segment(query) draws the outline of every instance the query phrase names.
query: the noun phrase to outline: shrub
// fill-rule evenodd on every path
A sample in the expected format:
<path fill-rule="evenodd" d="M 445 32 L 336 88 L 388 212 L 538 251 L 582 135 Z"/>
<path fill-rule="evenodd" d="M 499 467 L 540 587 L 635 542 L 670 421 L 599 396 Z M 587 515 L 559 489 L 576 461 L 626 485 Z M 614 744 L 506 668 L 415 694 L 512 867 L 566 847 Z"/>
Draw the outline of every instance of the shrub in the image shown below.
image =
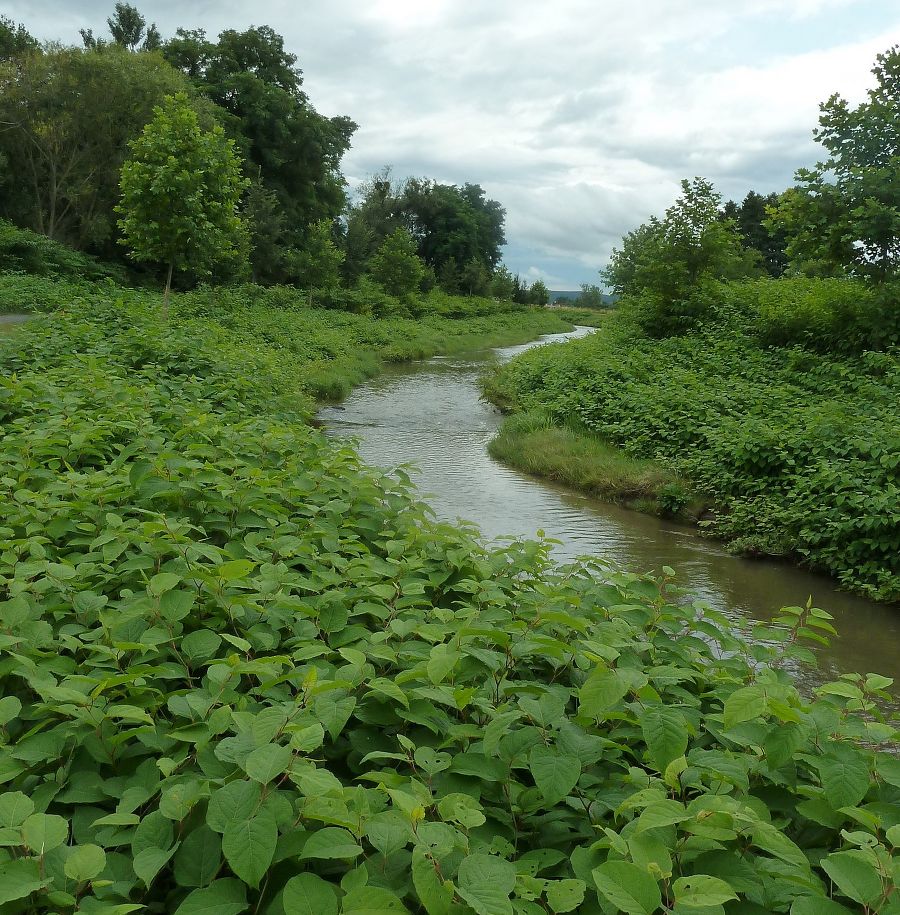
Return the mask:
<path fill-rule="evenodd" d="M 7 221 L 0 219 L 0 274 L 9 272 L 76 280 L 96 280 L 108 278 L 124 282 L 124 271 L 117 266 L 105 265 L 88 255 L 78 252 L 43 235 L 18 227 Z"/>

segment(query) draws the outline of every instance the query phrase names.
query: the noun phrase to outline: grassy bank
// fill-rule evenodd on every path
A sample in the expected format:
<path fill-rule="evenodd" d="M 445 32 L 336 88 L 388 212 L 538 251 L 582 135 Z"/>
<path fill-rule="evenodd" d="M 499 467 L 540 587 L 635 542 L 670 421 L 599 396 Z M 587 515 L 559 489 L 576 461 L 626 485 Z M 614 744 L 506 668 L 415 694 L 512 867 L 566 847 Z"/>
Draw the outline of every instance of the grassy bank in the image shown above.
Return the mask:
<path fill-rule="evenodd" d="M 535 410 L 506 417 L 498 433 L 489 444 L 488 450 L 493 457 L 524 472 L 573 487 L 603 500 L 648 513 L 696 521 L 703 509 L 703 501 L 691 496 L 683 480 L 673 471 L 654 461 L 632 457 L 595 435 L 566 426 L 555 425 L 546 413 Z"/>
<path fill-rule="evenodd" d="M 681 600 L 670 579 L 584 566 L 556 570 L 538 543 L 487 551 L 468 530 L 437 524 L 408 486 L 363 465 L 353 450 L 308 426 L 304 399 L 314 339 L 264 341 L 269 313 L 252 307 L 234 324 L 196 315 L 166 322 L 138 301 L 76 301 L 0 344 L 0 532 L 0 908 L 14 913 L 271 913 L 583 913 L 639 910 L 813 912 L 881 909 L 894 890 L 900 823 L 900 767 L 888 750 L 898 734 L 877 712 L 889 679 L 852 676 L 821 688 L 815 702 L 799 694 L 781 663 L 810 656 L 800 645 L 831 630 L 823 610 L 794 608 L 744 642 L 726 618 Z"/>
<path fill-rule="evenodd" d="M 195 336 L 208 335 L 224 347 L 238 346 L 263 352 L 280 364 L 286 390 L 318 400 L 339 400 L 346 396 L 355 384 L 375 374 L 384 362 L 406 362 L 431 356 L 526 342 L 542 334 L 570 330 L 572 324 L 554 312 L 486 299 L 450 297 L 436 292 L 411 304 L 417 315 L 412 317 L 410 306 L 382 295 L 378 303 L 382 314 L 357 313 L 324 307 L 310 307 L 307 293 L 287 287 L 266 288 L 249 285 L 203 289 L 173 296 L 170 309 L 171 324 Z M 97 283 L 8 274 L 0 276 L 0 310 L 7 312 L 68 313 L 80 317 L 92 310 L 114 309 L 133 316 L 135 324 L 159 310 L 160 297 L 157 292 L 117 286 L 109 282 Z"/>
<path fill-rule="evenodd" d="M 771 327 L 786 325 L 784 306 L 775 302 L 771 283 L 720 288 L 721 304 L 689 334 L 661 339 L 647 338 L 626 315 L 619 315 L 592 337 L 523 354 L 484 381 L 488 397 L 507 409 L 546 417 L 554 431 L 554 448 L 543 458 L 540 440 L 522 440 L 514 422 L 506 441 L 495 446 L 536 473 L 544 472 L 602 494 L 606 487 L 607 445 L 616 448 L 639 478 L 644 460 L 688 483 L 674 496 L 689 505 L 691 491 L 717 508 L 704 527 L 739 551 L 791 557 L 832 573 L 845 585 L 885 601 L 900 599 L 900 504 L 897 405 L 900 400 L 900 360 L 894 347 L 877 351 L 815 352 L 823 337 L 815 334 L 775 345 Z M 593 453 L 599 457 L 596 474 L 591 468 Z M 659 493 L 672 482 L 661 477 Z M 788 295 L 791 285 L 775 290 Z"/>

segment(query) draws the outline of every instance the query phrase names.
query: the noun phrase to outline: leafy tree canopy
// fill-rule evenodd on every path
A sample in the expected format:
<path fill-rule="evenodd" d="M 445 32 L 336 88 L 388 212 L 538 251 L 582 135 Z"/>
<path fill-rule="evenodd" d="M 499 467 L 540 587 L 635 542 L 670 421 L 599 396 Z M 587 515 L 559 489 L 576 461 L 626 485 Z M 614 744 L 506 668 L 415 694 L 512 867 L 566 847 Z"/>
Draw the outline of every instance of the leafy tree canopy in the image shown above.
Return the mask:
<path fill-rule="evenodd" d="M 7 128 L 0 132 L 0 155 L 7 161 L 6 180 L 0 195 L 0 214 L 23 226 L 109 258 L 115 252 L 113 208 L 118 198 L 119 171 L 127 153 L 127 145 L 151 118 L 154 106 L 173 93 L 192 91 L 189 82 L 157 53 L 130 54 L 113 45 L 94 52 L 59 48 L 31 55 L 0 71 L 4 89 L 0 96 L 0 119 Z M 212 105 L 196 100 L 191 103 L 202 110 L 205 123 L 214 123 Z"/>
<path fill-rule="evenodd" d="M 701 177 L 682 181 L 682 194 L 666 212 L 662 220 L 654 217 L 624 237 L 620 248 L 614 250 L 608 266 L 601 274 L 615 292 L 641 299 L 640 318 L 648 332 L 665 335 L 683 330 L 697 316 L 692 312 L 701 299 L 690 294 L 697 284 L 709 279 L 732 279 L 755 274 L 758 256 L 744 248 L 735 221 L 720 216 L 721 198 L 710 182 Z"/>
<path fill-rule="evenodd" d="M 26 29 L 22 24 L 16 22 L 0 14 L 0 64 L 4 63 L 40 50 L 40 44 Z"/>
<path fill-rule="evenodd" d="M 221 127 L 203 130 L 186 94 L 180 92 L 155 109 L 154 118 L 131 144 L 131 158 L 123 165 L 121 178 L 122 202 L 118 209 L 123 239 L 135 260 L 161 264 L 167 267 L 166 296 L 167 300 L 174 268 L 183 265 L 200 274 L 207 273 L 215 263 L 234 258 L 244 248 L 246 226 L 237 214 L 237 207 L 247 183 L 241 175 L 241 165 L 232 141 L 227 139 Z"/>
<path fill-rule="evenodd" d="M 788 254 L 799 268 L 811 273 L 834 274 L 848 271 L 881 283 L 896 277 L 900 268 L 900 46 L 878 55 L 873 72 L 877 82 L 865 101 L 854 107 L 836 93 L 820 106 L 819 127 L 814 134 L 829 155 L 812 169 L 801 169 L 796 174 L 797 186 L 787 191 L 774 214 L 773 224 L 788 233 Z"/>
<path fill-rule="evenodd" d="M 405 296 L 417 291 L 425 268 L 416 253 L 415 241 L 405 229 L 400 228 L 394 231 L 382 244 L 370 262 L 370 272 L 373 279 L 389 294 L 397 296 Z"/>
<path fill-rule="evenodd" d="M 779 194 L 771 193 L 765 196 L 751 190 L 740 204 L 730 200 L 726 202 L 722 210 L 722 218 L 734 220 L 741 235 L 744 246 L 759 252 L 762 258 L 762 263 L 769 275 L 776 277 L 783 275 L 788 265 L 788 258 L 786 252 L 786 238 L 783 229 L 770 223 L 769 214 L 779 205 L 780 199 Z"/>

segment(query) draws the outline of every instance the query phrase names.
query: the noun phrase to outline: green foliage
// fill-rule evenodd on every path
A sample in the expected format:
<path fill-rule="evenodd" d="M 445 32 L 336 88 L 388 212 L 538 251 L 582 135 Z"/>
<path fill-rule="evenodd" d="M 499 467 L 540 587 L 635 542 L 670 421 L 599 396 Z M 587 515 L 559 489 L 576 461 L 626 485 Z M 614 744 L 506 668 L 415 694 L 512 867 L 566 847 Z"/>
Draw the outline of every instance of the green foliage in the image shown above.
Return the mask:
<path fill-rule="evenodd" d="M 750 191 L 739 205 L 729 200 L 722 209 L 723 218 L 734 221 L 740 233 L 744 246 L 759 253 L 762 265 L 770 276 L 779 277 L 783 275 L 788 265 L 785 234 L 783 229 L 771 222 L 770 214 L 780 203 L 780 196 L 774 193 L 764 196 L 754 191 Z"/>
<path fill-rule="evenodd" d="M 39 52 L 40 48 L 39 42 L 33 37 L 21 23 L 17 23 L 5 16 L 0 15 L 0 64 L 21 58 L 35 52 Z"/>
<path fill-rule="evenodd" d="M 796 176 L 798 185 L 785 194 L 771 221 L 788 235 L 788 253 L 800 269 L 818 274 L 848 271 L 880 283 L 896 278 L 900 264 L 900 74 L 900 48 L 895 47 L 878 56 L 873 72 L 877 85 L 867 93 L 867 100 L 853 107 L 837 93 L 821 105 L 820 126 L 815 135 L 829 155 L 813 169 L 799 169 Z"/>
<path fill-rule="evenodd" d="M 49 239 L 43 235 L 19 228 L 4 220 L 0 220 L 0 273 L 20 273 L 74 279 L 96 280 L 108 277 L 121 281 L 124 277 L 121 269 L 101 263 L 95 259 Z"/>
<path fill-rule="evenodd" d="M 517 543 L 489 551 L 466 530 L 435 524 L 407 484 L 363 466 L 351 447 L 316 432 L 282 393 L 284 349 L 259 345 L 270 313 L 256 312 L 257 335 L 205 318 L 164 322 L 145 304 L 90 302 L 27 329 L 1 352 L 5 380 L 0 398 L 4 544 L 0 557 L 0 837 L 0 902 L 23 912 L 129 912 L 138 907 L 180 913 L 456 913 L 701 911 L 733 902 L 768 912 L 837 911 L 862 905 L 882 911 L 895 886 L 900 797 L 898 761 L 882 749 L 898 736 L 878 710 L 888 678 L 848 676 L 821 688 L 815 701 L 800 693 L 780 664 L 808 655 L 800 645 L 809 634 L 831 631 L 827 612 L 787 607 L 772 625 L 739 639 L 730 619 L 684 601 L 670 581 L 583 564 L 557 570 L 541 544 Z"/>
<path fill-rule="evenodd" d="M 856 317 L 866 315 L 866 293 L 856 283 L 803 279 L 719 285 L 711 297 L 719 320 L 685 336 L 660 341 L 646 338 L 629 321 L 629 309 L 610 316 L 600 332 L 586 339 L 531 351 L 500 368 L 488 383 L 488 396 L 519 411 L 540 411 L 559 427 L 587 431 L 635 458 L 652 460 L 687 480 L 692 488 L 718 506 L 714 517 L 704 528 L 745 552 L 793 556 L 828 571 L 850 587 L 890 601 L 900 597 L 900 536 L 897 525 L 898 481 L 897 403 L 900 398 L 900 361 L 896 347 L 880 352 L 855 353 L 852 338 L 846 341 L 848 355 L 819 354 L 809 348 L 823 346 L 815 334 L 840 334 L 861 326 Z M 784 348 L 762 346 L 761 335 L 767 341 L 787 339 Z"/>
<path fill-rule="evenodd" d="M 549 291 L 546 285 L 542 280 L 538 279 L 531 285 L 528 297 L 530 303 L 540 306 L 544 306 L 548 304 L 549 300 Z"/>
<path fill-rule="evenodd" d="M 418 289 L 424 270 L 423 264 L 417 254 L 415 241 L 405 229 L 398 229 L 387 237 L 369 263 L 369 271 L 371 276 L 388 294 L 400 297 L 408 296 Z"/>
<path fill-rule="evenodd" d="M 721 198 L 709 182 L 696 177 L 692 182 L 682 181 L 682 194 L 660 220 L 655 217 L 623 238 L 621 249 L 614 249 L 608 266 L 603 272 L 604 279 L 615 292 L 630 297 L 637 306 L 634 314 L 646 333 L 660 337 L 686 332 L 705 316 L 709 302 L 694 293 L 714 279 L 732 279 L 754 274 L 758 256 L 743 247 L 735 221 L 721 218 L 719 208 Z"/>
<path fill-rule="evenodd" d="M 292 272 L 299 284 L 306 288 L 327 288 L 339 285 L 340 277 L 340 267 L 343 260 L 343 254 L 333 240 L 333 231 L 331 223 L 325 219 L 307 229 L 303 248 L 294 254 L 294 266 Z"/>
<path fill-rule="evenodd" d="M 0 179 L 0 214 L 17 224 L 108 258 L 116 257 L 114 204 L 118 201 L 120 169 L 128 153 L 128 145 L 151 118 L 153 110 L 166 96 L 190 89 L 188 81 L 156 53 L 131 54 L 115 46 L 89 53 L 69 48 L 53 48 L 42 54 L 33 54 L 5 69 L 0 66 L 3 90 L 0 94 L 0 120 L 7 126 L 0 133 L 0 158 L 7 160 Z M 193 104 L 204 111 L 204 123 L 213 118 L 196 100 Z"/>
<path fill-rule="evenodd" d="M 190 78 L 197 90 L 219 107 L 229 136 L 234 139 L 251 175 L 276 197 L 284 220 L 284 243 L 288 249 L 303 250 L 306 240 L 306 227 L 315 227 L 321 220 L 334 221 L 345 207 L 344 179 L 340 172 L 340 160 L 349 147 L 356 124 L 344 116 L 327 118 L 316 111 L 302 88 L 302 75 L 295 56 L 285 49 L 283 37 L 266 25 L 241 31 L 226 29 L 212 42 L 203 30 L 177 30 L 175 37 L 165 43 L 162 51 L 169 62 Z M 266 282 L 297 281 L 293 275 L 282 276 L 277 270 L 273 276 L 259 275 Z"/>
<path fill-rule="evenodd" d="M 154 262 L 168 267 L 167 296 L 174 266 L 179 265 L 203 276 L 215 265 L 239 256 L 245 243 L 246 226 L 237 214 L 237 205 L 247 182 L 240 176 L 240 163 L 233 146 L 219 126 L 204 131 L 185 94 L 170 97 L 154 111 L 154 118 L 131 144 L 132 157 L 123 165 L 121 178 L 122 202 L 116 209 L 122 216 L 119 224 L 132 257 L 139 262 Z"/>

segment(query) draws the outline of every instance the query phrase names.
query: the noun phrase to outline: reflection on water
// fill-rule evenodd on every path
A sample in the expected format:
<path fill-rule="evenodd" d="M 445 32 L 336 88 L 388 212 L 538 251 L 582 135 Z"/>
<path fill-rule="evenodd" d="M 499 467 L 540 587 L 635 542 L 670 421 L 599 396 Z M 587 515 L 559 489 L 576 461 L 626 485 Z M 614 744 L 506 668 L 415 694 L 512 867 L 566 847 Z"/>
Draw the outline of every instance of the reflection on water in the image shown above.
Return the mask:
<path fill-rule="evenodd" d="M 731 557 L 716 543 L 698 537 L 692 528 L 620 508 L 528 476 L 497 463 L 487 454 L 487 445 L 502 419 L 494 408 L 480 400 L 477 378 L 493 360 L 509 358 L 537 343 L 457 358 L 437 358 L 413 365 L 393 368 L 354 391 L 342 406 L 322 409 L 320 416 L 331 434 L 356 437 L 363 458 L 383 468 L 412 463 L 414 480 L 441 520 L 474 520 L 489 540 L 510 535 L 532 537 L 540 530 L 559 542 L 554 555 L 562 561 L 582 555 L 600 556 L 637 571 L 673 566 L 681 584 L 710 605 L 747 618 L 766 619 L 780 606 L 803 604 L 811 594 L 815 603 L 835 616 L 841 637 L 820 656 L 824 674 L 833 675 L 847 670 L 877 671 L 900 679 L 900 612 L 837 590 L 830 580 L 784 564 Z M 540 344 L 591 332 L 584 327 L 571 334 L 545 336 Z"/>

